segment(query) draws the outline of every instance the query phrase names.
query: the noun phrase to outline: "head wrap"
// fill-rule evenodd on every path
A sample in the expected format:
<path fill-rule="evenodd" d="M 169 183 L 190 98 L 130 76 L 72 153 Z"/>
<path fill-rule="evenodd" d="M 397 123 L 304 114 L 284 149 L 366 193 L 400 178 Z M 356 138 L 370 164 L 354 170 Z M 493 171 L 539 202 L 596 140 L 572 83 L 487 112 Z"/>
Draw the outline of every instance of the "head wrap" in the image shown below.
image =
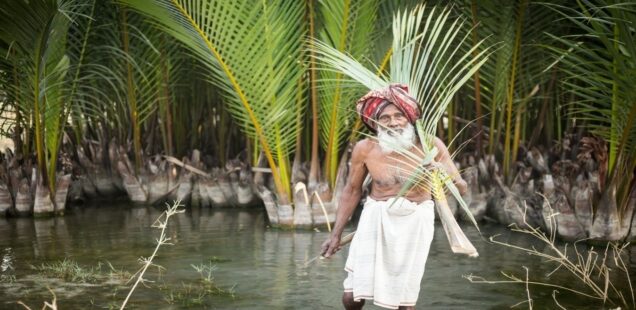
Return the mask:
<path fill-rule="evenodd" d="M 364 124 L 373 132 L 377 132 L 377 119 L 384 108 L 390 104 L 394 104 L 406 116 L 410 123 L 414 124 L 420 114 L 419 108 L 416 100 L 408 94 L 408 86 L 401 84 L 390 84 L 388 87 L 370 91 L 358 100 L 356 105 L 356 109 Z"/>

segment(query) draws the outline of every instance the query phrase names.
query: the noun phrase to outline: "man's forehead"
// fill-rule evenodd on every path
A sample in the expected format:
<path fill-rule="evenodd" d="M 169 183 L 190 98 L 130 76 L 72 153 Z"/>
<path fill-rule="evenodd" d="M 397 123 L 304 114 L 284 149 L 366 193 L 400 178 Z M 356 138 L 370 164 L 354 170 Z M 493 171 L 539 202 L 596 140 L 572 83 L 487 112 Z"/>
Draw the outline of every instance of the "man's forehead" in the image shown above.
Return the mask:
<path fill-rule="evenodd" d="M 387 102 L 386 106 L 384 106 L 378 115 L 378 117 L 383 115 L 385 114 L 399 112 L 403 112 L 394 104 L 395 103 Z"/>

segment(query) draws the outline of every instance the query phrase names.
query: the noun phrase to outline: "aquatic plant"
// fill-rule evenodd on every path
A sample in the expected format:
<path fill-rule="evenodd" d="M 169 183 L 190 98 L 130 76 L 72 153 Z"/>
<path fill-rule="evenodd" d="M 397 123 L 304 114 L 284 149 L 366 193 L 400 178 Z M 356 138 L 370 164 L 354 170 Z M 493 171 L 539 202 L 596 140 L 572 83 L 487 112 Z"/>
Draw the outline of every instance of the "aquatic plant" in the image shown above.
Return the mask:
<path fill-rule="evenodd" d="M 610 242 L 599 251 L 592 247 L 585 251 L 581 251 L 577 246 L 582 240 L 570 244 L 566 243 L 561 249 L 556 243 L 557 229 L 556 212 L 549 207 L 549 214 L 546 218 L 548 231 L 545 232 L 538 227 L 532 227 L 524 220 L 525 226 L 521 227 L 514 224 L 510 225 L 512 231 L 527 235 L 536 240 L 546 247 L 542 250 L 538 250 L 536 246 L 525 246 L 513 244 L 498 240 L 496 236 L 491 236 L 490 241 L 495 244 L 521 251 L 543 261 L 553 263 L 555 267 L 547 276 L 546 280 L 531 279 L 529 275 L 530 270 L 524 266 L 526 276 L 522 277 L 501 271 L 506 280 L 489 280 L 477 275 L 463 275 L 470 283 L 491 284 L 520 284 L 526 287 L 528 305 L 532 310 L 532 302 L 530 286 L 537 286 L 553 288 L 553 300 L 558 308 L 565 309 L 559 303 L 556 295 L 559 291 L 566 291 L 591 300 L 627 308 L 636 308 L 635 294 L 628 263 L 624 261 L 622 256 L 629 243 L 622 244 Z M 577 281 L 564 284 L 550 276 L 561 270 L 574 277 Z M 617 282 L 627 282 L 626 287 L 618 287 Z"/>
<path fill-rule="evenodd" d="M 0 283 L 6 283 L 10 284 L 15 282 L 16 280 L 16 279 L 15 275 L 6 275 L 2 274 L 4 275 L 0 275 Z"/>
<path fill-rule="evenodd" d="M 210 262 L 209 264 L 190 265 L 199 275 L 199 279 L 191 283 L 181 283 L 180 287 L 172 288 L 166 285 L 160 287 L 160 289 L 166 291 L 164 299 L 170 304 L 179 303 L 185 306 L 196 306 L 205 305 L 208 297 L 215 296 L 222 296 L 235 298 L 235 294 L 234 287 L 227 289 L 222 288 L 215 283 L 213 273 L 218 268 Z"/>
<path fill-rule="evenodd" d="M 96 266 L 86 267 L 81 266 L 75 261 L 65 257 L 63 260 L 49 263 L 43 263 L 37 266 L 31 264 L 31 269 L 38 271 L 43 276 L 62 279 L 69 282 L 80 283 L 95 283 L 106 280 L 111 279 L 125 280 L 130 278 L 130 274 L 125 271 L 115 269 L 109 261 L 105 264 L 110 268 L 106 273 L 103 269 L 104 264 L 102 262 L 98 262 Z"/>
<path fill-rule="evenodd" d="M 43 263 L 38 266 L 31 265 L 31 268 L 48 277 L 60 278 L 66 281 L 84 283 L 95 283 L 100 278 L 101 272 L 101 261 L 97 266 L 91 267 L 82 267 L 77 262 L 67 258 L 63 259 L 65 260 L 49 263 Z"/>

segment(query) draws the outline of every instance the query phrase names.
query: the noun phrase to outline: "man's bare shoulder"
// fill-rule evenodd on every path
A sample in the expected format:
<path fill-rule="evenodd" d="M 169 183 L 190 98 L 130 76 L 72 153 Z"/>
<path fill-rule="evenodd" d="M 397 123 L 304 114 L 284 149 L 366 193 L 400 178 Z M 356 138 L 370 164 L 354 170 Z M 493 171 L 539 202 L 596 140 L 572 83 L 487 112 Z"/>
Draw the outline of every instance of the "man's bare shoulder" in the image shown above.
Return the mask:
<path fill-rule="evenodd" d="M 377 142 L 373 139 L 369 138 L 364 138 L 366 139 L 361 140 L 356 143 L 354 147 L 353 152 L 356 152 L 360 154 L 369 154 L 374 148 L 378 146 Z"/>
<path fill-rule="evenodd" d="M 351 161 L 354 162 L 365 163 L 374 152 L 375 147 L 379 147 L 377 143 L 374 139 L 367 138 L 357 142 L 354 146 L 352 152 Z"/>

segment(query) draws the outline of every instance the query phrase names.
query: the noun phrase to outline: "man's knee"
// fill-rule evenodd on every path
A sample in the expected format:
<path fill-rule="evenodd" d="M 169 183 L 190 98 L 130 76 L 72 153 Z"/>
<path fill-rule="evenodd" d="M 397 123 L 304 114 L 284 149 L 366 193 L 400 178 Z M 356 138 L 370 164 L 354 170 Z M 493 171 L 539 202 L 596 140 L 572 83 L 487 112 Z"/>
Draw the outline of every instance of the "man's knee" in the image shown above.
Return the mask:
<path fill-rule="evenodd" d="M 345 309 L 350 310 L 362 309 L 363 306 L 365 302 L 363 298 L 359 301 L 355 301 L 353 297 L 353 293 L 351 292 L 345 292 L 343 295 L 342 300 L 343 306 L 344 304 Z"/>

